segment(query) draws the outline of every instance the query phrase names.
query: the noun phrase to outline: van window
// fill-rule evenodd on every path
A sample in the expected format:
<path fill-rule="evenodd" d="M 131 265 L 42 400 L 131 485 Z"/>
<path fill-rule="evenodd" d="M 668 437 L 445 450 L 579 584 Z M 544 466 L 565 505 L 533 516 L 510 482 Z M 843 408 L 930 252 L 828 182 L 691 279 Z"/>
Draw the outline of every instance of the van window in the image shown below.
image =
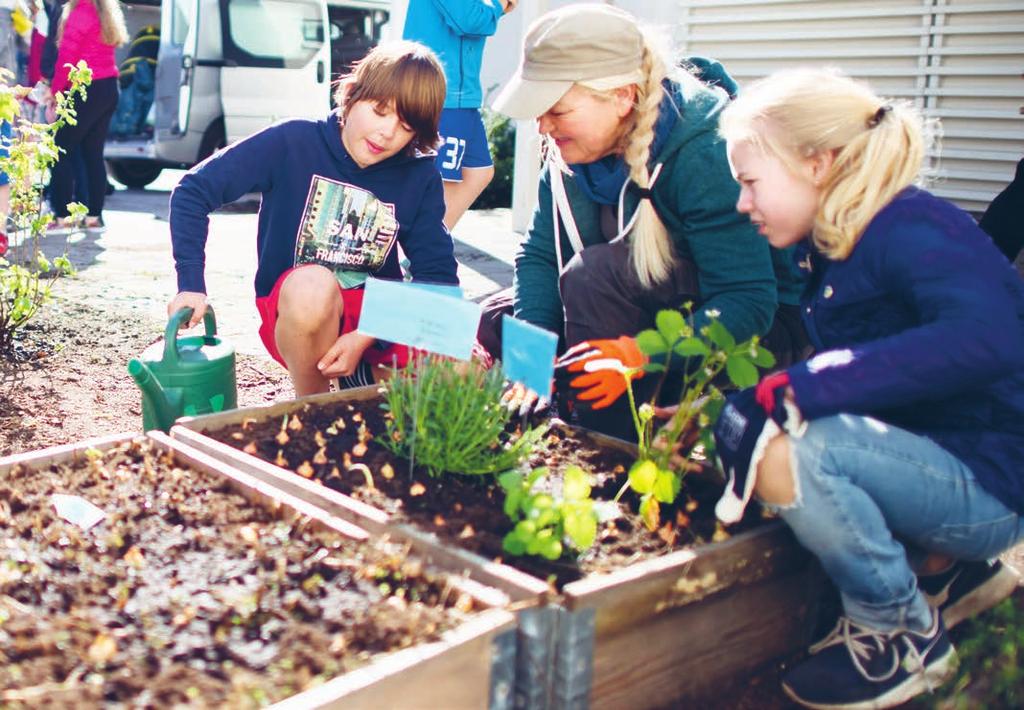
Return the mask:
<path fill-rule="evenodd" d="M 224 59 L 237 66 L 295 68 L 307 65 L 320 50 L 325 40 L 320 3 L 314 1 L 294 0 L 221 0 Z"/>
<path fill-rule="evenodd" d="M 171 41 L 174 46 L 184 46 L 188 32 L 194 20 L 193 13 L 196 7 L 194 0 L 173 0 L 172 24 Z"/>

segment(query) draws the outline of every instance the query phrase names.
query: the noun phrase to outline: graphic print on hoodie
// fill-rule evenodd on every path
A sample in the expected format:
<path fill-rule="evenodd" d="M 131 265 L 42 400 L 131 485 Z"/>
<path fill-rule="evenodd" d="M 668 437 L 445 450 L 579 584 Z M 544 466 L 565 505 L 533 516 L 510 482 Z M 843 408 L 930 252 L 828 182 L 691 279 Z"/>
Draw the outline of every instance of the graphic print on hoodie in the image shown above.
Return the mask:
<path fill-rule="evenodd" d="M 381 269 L 396 242 L 399 228 L 394 204 L 383 202 L 372 193 L 355 185 L 330 179 L 319 175 L 313 175 L 297 234 L 294 261 L 295 265 L 318 264 L 333 271 L 343 288 L 352 288 L 364 284 L 369 273 Z"/>

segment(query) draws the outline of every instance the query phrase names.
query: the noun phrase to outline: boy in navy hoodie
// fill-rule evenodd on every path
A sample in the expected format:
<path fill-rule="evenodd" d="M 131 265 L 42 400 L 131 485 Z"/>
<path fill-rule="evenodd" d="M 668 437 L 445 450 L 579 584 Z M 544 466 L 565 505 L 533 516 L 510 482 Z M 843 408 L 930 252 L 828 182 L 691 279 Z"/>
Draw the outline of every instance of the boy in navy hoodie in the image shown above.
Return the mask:
<path fill-rule="evenodd" d="M 409 41 L 378 46 L 338 85 L 336 96 L 337 109 L 322 121 L 289 120 L 270 127 L 215 154 L 188 173 L 171 194 L 170 223 L 179 292 L 168 305 L 169 314 L 187 306 L 195 309 L 189 325 L 198 324 L 205 310 L 204 252 L 210 212 L 250 192 L 262 193 L 257 236 L 258 264 L 255 280 L 256 304 L 262 319 L 260 334 L 270 354 L 289 370 L 297 396 L 327 391 L 331 378 L 340 377 L 344 386 L 373 383 L 377 367 L 407 364 L 409 353 L 406 347 L 380 342 L 356 331 L 366 277 L 401 279 L 396 240 L 409 260 L 413 280 L 457 284 L 453 242 L 443 222 L 445 206 L 441 179 L 434 164 L 439 118 L 445 95 L 444 71 L 430 49 Z"/>

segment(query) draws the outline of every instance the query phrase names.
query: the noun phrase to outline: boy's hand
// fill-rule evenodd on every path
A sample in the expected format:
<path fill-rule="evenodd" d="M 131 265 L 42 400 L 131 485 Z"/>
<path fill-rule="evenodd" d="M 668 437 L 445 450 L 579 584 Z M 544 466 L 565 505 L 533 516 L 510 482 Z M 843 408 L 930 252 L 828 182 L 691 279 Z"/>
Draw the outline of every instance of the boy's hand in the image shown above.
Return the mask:
<path fill-rule="evenodd" d="M 189 328 L 193 327 L 202 321 L 207 305 L 207 298 L 206 294 L 198 292 L 179 292 L 168 305 L 167 312 L 169 317 L 183 308 L 192 308 L 193 312 L 191 317 L 187 323 L 183 324 L 182 328 Z"/>
<path fill-rule="evenodd" d="M 353 331 L 340 336 L 326 353 L 321 358 L 317 364 L 318 369 L 323 377 L 330 379 L 353 374 L 358 366 L 364 352 L 374 341 L 373 337 Z"/>

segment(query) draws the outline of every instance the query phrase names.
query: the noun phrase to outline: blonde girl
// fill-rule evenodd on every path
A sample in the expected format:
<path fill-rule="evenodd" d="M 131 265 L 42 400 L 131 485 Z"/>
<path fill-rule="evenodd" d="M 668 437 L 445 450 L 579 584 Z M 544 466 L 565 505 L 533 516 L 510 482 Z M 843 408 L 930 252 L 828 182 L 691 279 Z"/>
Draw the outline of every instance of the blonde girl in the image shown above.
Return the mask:
<path fill-rule="evenodd" d="M 817 354 L 730 398 L 715 429 L 718 454 L 731 483 L 717 510 L 725 521 L 736 520 L 751 494 L 780 514 L 803 545 L 813 552 L 842 594 L 844 613 L 832 634 L 812 647 L 810 657 L 787 673 L 782 686 L 792 699 L 811 708 L 889 708 L 938 685 L 953 672 L 956 657 L 945 628 L 992 605 L 1016 587 L 1016 573 L 992 558 L 1021 539 L 1024 500 L 1024 282 L 968 214 L 916 186 L 928 144 L 926 127 L 911 105 L 879 98 L 868 86 L 830 70 L 795 70 L 773 75 L 748 87 L 722 115 L 720 127 L 740 193 L 737 205 L 774 247 L 798 246 L 798 260 L 810 277 L 800 305 L 804 323 Z"/>
<path fill-rule="evenodd" d="M 88 88 L 88 99 L 75 101 L 76 125 L 64 125 L 55 136 L 58 147 L 63 151 L 51 174 L 50 198 L 55 220 L 50 227 L 51 232 L 65 232 L 69 229 L 67 205 L 71 200 L 74 189 L 73 153 L 80 152 L 84 161 L 88 196 L 87 204 L 88 210 L 85 226 L 88 232 L 100 232 L 105 229 L 102 216 L 107 184 L 103 148 L 110 122 L 118 102 L 118 71 L 115 58 L 115 48 L 128 41 L 123 14 L 117 0 L 70 0 L 64 7 L 58 29 L 57 59 L 51 88 L 54 94 L 69 89 L 69 65 L 75 66 L 84 61 L 92 71 L 92 82 Z"/>
<path fill-rule="evenodd" d="M 600 357 L 611 356 L 610 339 L 626 336 L 626 350 L 636 351 L 630 336 L 651 325 L 659 308 L 679 308 L 686 300 L 696 304 L 696 326 L 707 323 L 706 311 L 714 311 L 738 339 L 767 334 L 774 322 L 779 326 L 770 344 L 783 359 L 791 362 L 804 345 L 795 308 L 800 285 L 789 261 L 758 239 L 748 220 L 733 210 L 737 190 L 730 177 L 723 144 L 717 134 L 717 119 L 735 85 L 718 64 L 705 63 L 701 78 L 675 67 L 653 34 L 624 11 L 604 4 L 574 4 L 543 15 L 528 29 L 519 70 L 494 103 L 497 110 L 519 119 L 535 119 L 547 150 L 539 191 L 539 204 L 515 265 L 513 308 L 515 316 L 562 335 L 567 348 L 587 342 Z M 604 412 L 584 411 L 587 425 L 621 436 L 630 436 L 631 420 L 620 401 Z M 598 396 L 597 409 L 616 400 L 622 391 L 620 375 L 606 370 L 607 378 L 581 392 L 565 391 L 586 403 Z M 655 382 L 638 383 L 643 399 L 652 393 Z"/>

